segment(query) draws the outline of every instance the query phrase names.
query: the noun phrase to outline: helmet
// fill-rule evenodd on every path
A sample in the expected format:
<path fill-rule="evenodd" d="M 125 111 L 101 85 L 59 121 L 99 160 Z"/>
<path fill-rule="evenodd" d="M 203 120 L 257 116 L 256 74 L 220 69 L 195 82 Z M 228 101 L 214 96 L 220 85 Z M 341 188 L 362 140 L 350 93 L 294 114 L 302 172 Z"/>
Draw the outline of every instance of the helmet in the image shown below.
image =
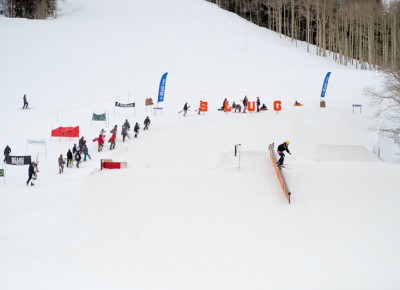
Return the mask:
<path fill-rule="evenodd" d="M 288 140 L 286 141 L 285 142 L 287 146 L 290 144 L 290 141 Z"/>

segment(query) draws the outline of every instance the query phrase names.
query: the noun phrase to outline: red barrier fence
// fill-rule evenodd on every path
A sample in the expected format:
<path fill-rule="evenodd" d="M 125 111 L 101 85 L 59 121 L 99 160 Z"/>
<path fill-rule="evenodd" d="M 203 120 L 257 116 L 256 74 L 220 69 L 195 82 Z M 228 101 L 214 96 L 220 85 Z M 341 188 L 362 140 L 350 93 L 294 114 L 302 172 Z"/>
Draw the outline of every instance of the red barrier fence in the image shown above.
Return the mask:
<path fill-rule="evenodd" d="M 127 168 L 127 162 L 114 162 L 110 159 L 101 159 L 101 170 L 106 169 L 116 169 Z"/>

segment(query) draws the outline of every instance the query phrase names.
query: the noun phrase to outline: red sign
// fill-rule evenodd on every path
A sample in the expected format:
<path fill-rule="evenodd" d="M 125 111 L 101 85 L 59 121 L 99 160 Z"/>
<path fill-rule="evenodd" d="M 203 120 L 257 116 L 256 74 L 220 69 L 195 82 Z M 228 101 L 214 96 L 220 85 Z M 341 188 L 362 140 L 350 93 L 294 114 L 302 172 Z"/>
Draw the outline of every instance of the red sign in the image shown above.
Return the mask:
<path fill-rule="evenodd" d="M 278 112 L 279 111 L 281 111 L 281 101 L 274 101 L 273 106 L 274 110 Z"/>
<path fill-rule="evenodd" d="M 77 127 L 60 127 L 52 130 L 51 135 L 53 137 L 79 137 L 79 126 L 75 126 Z"/>

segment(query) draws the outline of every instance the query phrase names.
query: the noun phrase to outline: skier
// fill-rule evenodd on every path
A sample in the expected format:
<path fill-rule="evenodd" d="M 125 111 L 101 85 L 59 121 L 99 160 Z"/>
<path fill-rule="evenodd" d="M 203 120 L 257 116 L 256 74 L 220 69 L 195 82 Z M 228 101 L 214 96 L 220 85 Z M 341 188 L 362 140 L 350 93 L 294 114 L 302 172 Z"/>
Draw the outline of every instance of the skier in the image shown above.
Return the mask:
<path fill-rule="evenodd" d="M 4 150 L 4 161 L 5 163 L 8 157 L 11 152 L 11 147 L 10 149 L 9 145 L 7 145 Z"/>
<path fill-rule="evenodd" d="M 259 97 L 257 97 L 256 106 L 257 104 L 257 112 L 261 111 L 260 110 L 260 103 L 261 105 Z"/>
<path fill-rule="evenodd" d="M 243 107 L 243 113 L 247 113 L 246 112 L 248 101 L 247 96 L 245 96 L 242 102 L 243 102 L 243 105 L 244 109 Z"/>
<path fill-rule="evenodd" d="M 113 133 L 109 140 L 108 141 L 110 144 L 110 150 L 115 149 L 116 139 L 116 133 Z"/>
<path fill-rule="evenodd" d="M 150 124 L 150 120 L 148 116 L 147 116 L 145 120 L 144 121 L 144 129 L 142 130 L 148 130 L 148 128 Z"/>
<path fill-rule="evenodd" d="M 134 136 L 136 139 L 139 132 L 140 127 L 137 121 L 134 127 L 134 130 L 135 134 Z"/>
<path fill-rule="evenodd" d="M 73 154 L 72 153 L 70 149 L 68 149 L 67 156 L 67 167 L 72 167 Z"/>
<path fill-rule="evenodd" d="M 83 147 L 82 151 L 84 155 L 83 163 L 84 162 L 85 162 L 87 157 L 89 157 L 90 160 L 91 158 L 91 157 L 89 153 L 88 152 L 88 148 L 86 144 L 84 144 Z"/>
<path fill-rule="evenodd" d="M 184 112 L 183 116 L 186 116 L 187 112 L 189 108 L 188 103 L 185 103 L 185 104 L 183 108 L 183 112 Z"/>
<path fill-rule="evenodd" d="M 127 128 L 123 125 L 121 130 L 121 134 L 123 137 L 123 142 L 125 142 L 125 139 L 127 135 Z"/>
<path fill-rule="evenodd" d="M 75 159 L 77 163 L 76 165 L 78 169 L 79 168 L 79 164 L 81 160 L 81 155 L 79 151 L 77 151 L 75 155 Z"/>
<path fill-rule="evenodd" d="M 278 155 L 279 153 L 280 158 L 277 163 L 278 166 L 282 166 L 283 165 L 285 156 L 284 151 L 288 152 L 291 156 L 291 153 L 288 148 L 290 141 L 285 141 L 285 142 L 279 145 L 277 149 Z"/>
<path fill-rule="evenodd" d="M 59 174 L 63 173 L 64 166 L 65 162 L 63 157 L 61 153 L 58 159 L 59 169 Z"/>
<path fill-rule="evenodd" d="M 24 94 L 23 99 L 24 105 L 23 103 L 23 108 L 21 109 L 27 109 L 28 108 L 28 104 L 26 94 Z"/>
<path fill-rule="evenodd" d="M 33 177 L 35 173 L 35 167 L 34 162 L 31 162 L 30 166 L 29 164 L 28 173 L 28 177 L 29 177 L 26 183 L 26 184 L 28 187 L 30 180 L 31 182 L 31 186 L 34 186 L 33 182 L 31 181 Z"/>

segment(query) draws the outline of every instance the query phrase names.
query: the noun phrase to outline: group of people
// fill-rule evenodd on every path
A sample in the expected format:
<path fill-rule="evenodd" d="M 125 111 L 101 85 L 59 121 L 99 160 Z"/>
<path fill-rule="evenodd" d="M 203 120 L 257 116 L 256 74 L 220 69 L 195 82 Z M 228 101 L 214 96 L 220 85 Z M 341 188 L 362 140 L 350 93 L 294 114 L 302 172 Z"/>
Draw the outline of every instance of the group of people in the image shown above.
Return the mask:
<path fill-rule="evenodd" d="M 242 105 L 240 103 L 237 103 L 234 101 L 231 106 L 230 109 L 234 109 L 234 112 L 238 112 L 241 113 L 242 111 L 242 106 L 243 104 L 243 113 L 246 113 L 247 107 L 249 102 L 247 96 L 245 96 L 242 101 L 241 99 L 242 104 Z M 261 107 L 261 102 L 259 98 L 257 96 L 256 105 L 257 112 L 264 111 L 268 110 L 267 106 L 263 103 Z M 225 111 L 225 108 L 228 107 L 227 101 L 228 102 L 227 98 L 225 98 L 222 106 L 219 110 L 221 111 Z"/>
<path fill-rule="evenodd" d="M 84 136 L 83 136 L 79 139 L 78 146 L 75 143 L 72 149 L 68 149 L 66 156 L 66 161 L 64 158 L 62 154 L 61 153 L 58 159 L 59 170 L 59 174 L 63 174 L 64 167 L 65 163 L 67 167 L 72 168 L 75 161 L 76 163 L 76 167 L 79 168 L 79 165 L 82 159 L 82 154 L 84 157 L 83 156 L 83 161 L 84 163 L 87 159 L 91 159 L 91 156 L 90 156 L 88 147 L 84 138 Z"/>
<path fill-rule="evenodd" d="M 118 125 L 115 125 L 111 131 L 110 130 L 111 136 L 107 142 L 111 144 L 109 149 L 111 150 L 115 149 L 118 131 Z M 130 135 L 129 133 L 131 126 L 127 118 L 122 126 L 121 133 L 123 142 L 125 142 L 127 136 L 130 140 Z M 101 152 L 103 148 L 105 138 L 106 138 L 104 129 L 102 129 L 99 134 L 99 136 L 93 139 L 93 142 L 98 142 L 98 152 Z M 135 132 L 134 138 L 137 138 L 140 130 L 140 126 L 138 122 L 136 122 L 134 128 L 133 127 L 134 134 Z M 147 116 L 144 121 L 144 130 L 148 130 L 150 123 L 151 122 L 149 117 Z"/>

